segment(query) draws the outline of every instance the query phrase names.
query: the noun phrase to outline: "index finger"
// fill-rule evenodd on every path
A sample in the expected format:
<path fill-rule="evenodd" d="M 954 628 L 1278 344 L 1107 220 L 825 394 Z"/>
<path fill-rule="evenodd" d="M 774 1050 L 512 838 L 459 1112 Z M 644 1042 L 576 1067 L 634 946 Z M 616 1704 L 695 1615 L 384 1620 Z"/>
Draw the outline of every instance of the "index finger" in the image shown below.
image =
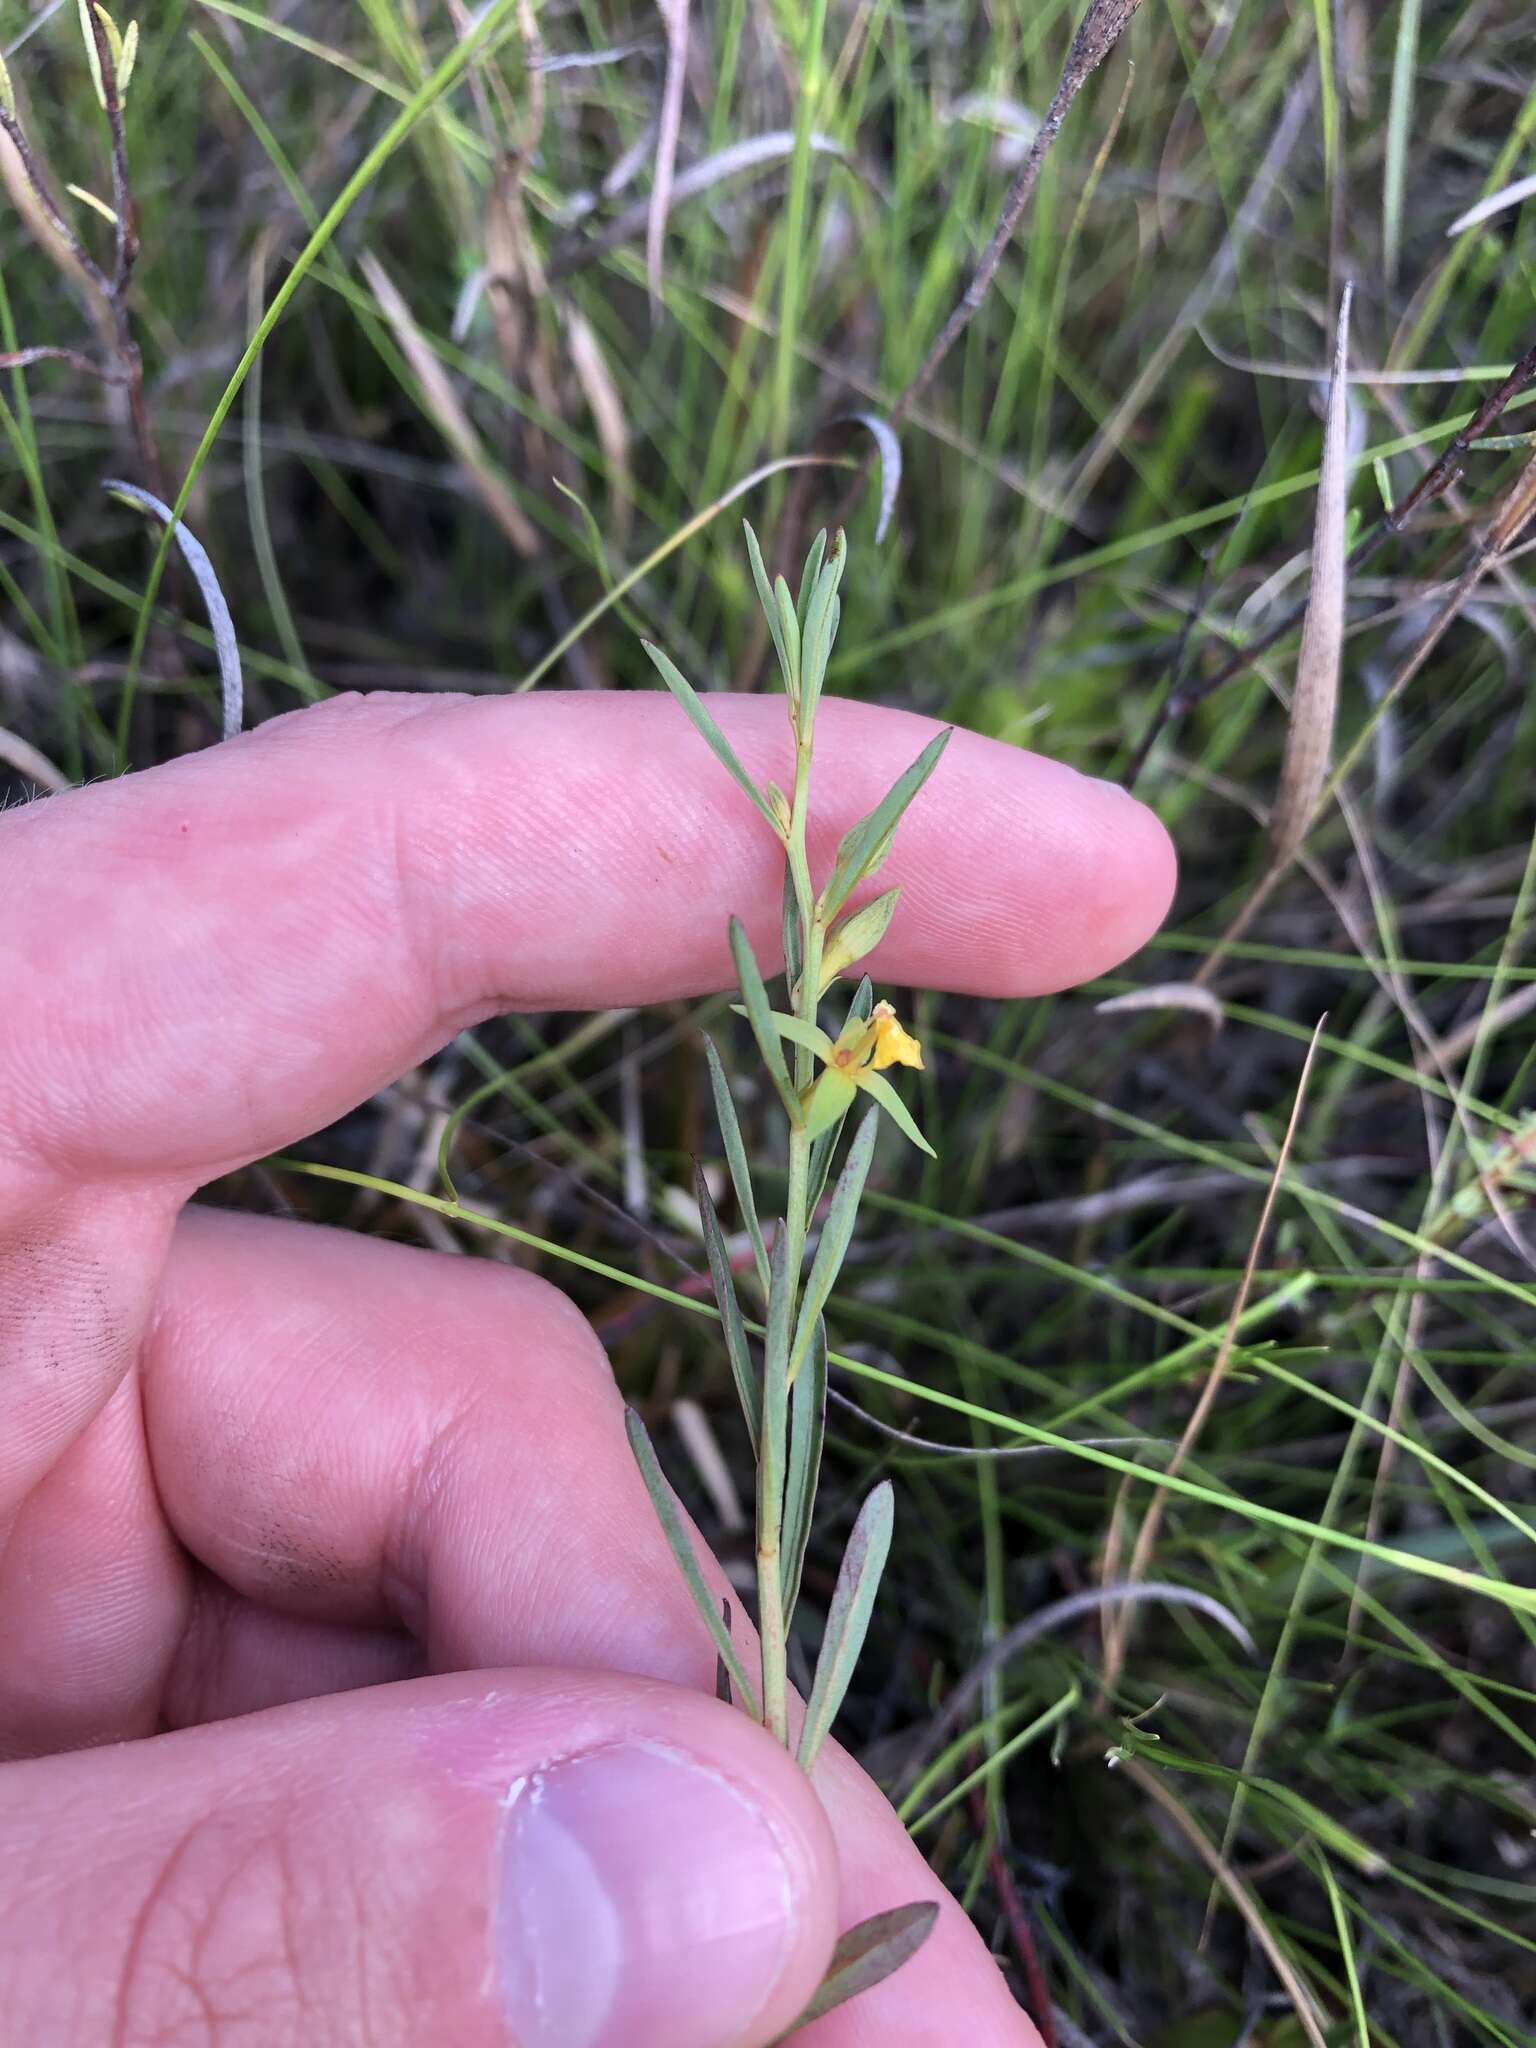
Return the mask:
<path fill-rule="evenodd" d="M 67 1176 L 129 1173 L 204 1180 L 333 1120 L 470 1023 L 507 1009 L 573 1010 L 700 994 L 730 982 L 726 920 L 741 916 L 766 967 L 776 955 L 783 855 L 770 829 L 742 798 L 670 700 L 659 695 L 553 694 L 523 698 L 353 697 L 289 715 L 234 742 L 116 782 L 41 800 L 0 820 L 0 953 L 6 960 L 8 1031 L 0 1053 L 0 1154 Z M 1175 873 L 1170 841 L 1152 814 L 1122 791 L 1003 744 L 960 731 L 904 821 L 878 886 L 902 885 L 903 905 L 872 969 L 889 980 L 996 996 L 1042 994 L 1103 971 L 1142 944 L 1165 914 Z M 821 710 L 813 800 L 813 862 L 825 865 L 838 835 L 879 800 L 938 727 L 912 714 L 830 700 Z M 779 699 L 713 698 L 710 705 L 754 776 L 790 779 L 790 731 Z"/>

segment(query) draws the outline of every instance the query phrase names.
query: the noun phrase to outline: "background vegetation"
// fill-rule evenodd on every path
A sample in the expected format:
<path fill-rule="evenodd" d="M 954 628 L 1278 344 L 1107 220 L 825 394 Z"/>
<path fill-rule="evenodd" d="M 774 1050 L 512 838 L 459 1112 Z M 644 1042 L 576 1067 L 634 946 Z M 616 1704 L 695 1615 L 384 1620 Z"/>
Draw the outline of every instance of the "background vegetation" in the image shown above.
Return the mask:
<path fill-rule="evenodd" d="M 907 704 L 1123 777 L 1170 690 L 1176 702 L 1139 779 L 1180 842 L 1184 883 L 1170 929 L 1120 982 L 1029 1005 L 918 1003 L 932 1057 L 919 1108 L 939 1162 L 883 1149 L 832 1325 L 845 1354 L 887 1377 L 834 1372 L 825 1547 L 807 1569 L 808 1606 L 824 1602 L 851 1504 L 885 1470 L 902 1504 L 890 1578 L 844 1731 L 890 1785 L 910 1784 L 932 1715 L 989 1646 L 1054 1601 L 1132 1572 L 1219 1599 L 1253 1636 L 1253 1655 L 1198 1606 L 1078 1613 L 986 1674 L 906 1810 L 1053 2041 L 1163 2045 L 1522 2042 L 1536 2010 L 1536 1648 L 1531 1227 L 1532 594 L 1515 545 L 1426 652 L 1430 626 L 1521 466 L 1522 405 L 1349 581 L 1339 745 L 1366 735 L 1345 788 L 1238 942 L 1211 956 L 1263 873 L 1298 637 L 1253 647 L 1307 590 L 1324 387 L 1341 282 L 1356 280 L 1348 435 L 1355 534 L 1400 500 L 1536 335 L 1530 205 L 1448 234 L 1462 212 L 1527 173 L 1536 132 L 1530 13 L 1514 0 L 1150 0 L 1071 110 L 978 314 L 900 430 L 904 467 L 889 537 L 874 545 L 875 490 L 860 499 L 832 689 Z M 173 564 L 149 619 L 146 526 L 100 489 L 116 473 L 176 494 L 273 294 L 294 289 L 200 464 L 187 505 L 237 622 L 252 720 L 345 686 L 497 691 L 529 673 L 621 576 L 766 460 L 813 447 L 864 456 L 849 410 L 889 414 L 971 273 L 1073 37 L 1072 7 L 921 0 L 720 0 L 708 7 L 398 0 L 169 1 L 146 17 L 125 118 L 140 253 L 120 282 L 113 228 L 65 185 L 112 203 L 111 157 L 72 5 L 7 10 L 18 114 L 105 291 L 41 219 L 1 141 L 0 347 L 76 351 L 0 375 L 0 762 L 11 794 L 152 762 L 214 736 L 217 690 L 200 600 Z M 545 1268 L 583 1299 L 710 1540 L 744 1568 L 746 1451 L 715 1332 L 646 1289 L 705 1296 L 688 1158 L 714 1142 L 697 1031 L 730 1021 L 707 1004 L 633 1016 L 511 1018 L 471 1035 L 308 1148 L 312 1159 L 430 1192 L 447 1112 L 463 1201 L 547 1242 L 511 1242 L 446 1211 L 267 1167 L 218 1193 Z M 551 682 L 651 687 L 635 629 L 662 641 L 700 683 L 755 687 L 766 654 L 733 511 L 704 522 L 565 649 Z M 848 477 L 775 478 L 739 506 L 795 560 Z M 1225 1342 L 1314 1025 L 1327 1016 L 1270 1228 Z M 1100 1013 L 1116 990 L 1192 979 L 1211 993 Z M 449 90 L 428 84 L 475 33 L 480 46 Z M 1090 1444 L 1021 1456 L 1023 1428 Z M 137 345 L 147 434 L 129 404 Z"/>

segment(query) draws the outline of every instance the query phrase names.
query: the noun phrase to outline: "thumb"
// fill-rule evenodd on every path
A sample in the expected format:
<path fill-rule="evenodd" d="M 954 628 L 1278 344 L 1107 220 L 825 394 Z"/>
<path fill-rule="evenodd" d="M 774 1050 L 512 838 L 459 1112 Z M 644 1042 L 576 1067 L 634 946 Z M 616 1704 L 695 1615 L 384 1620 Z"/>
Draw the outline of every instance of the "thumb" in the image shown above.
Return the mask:
<path fill-rule="evenodd" d="M 446 2041 L 473 2048 L 762 2048 L 802 2011 L 828 1962 L 837 1919 L 837 1855 L 817 1798 L 790 1758 L 741 1713 L 678 1687 L 600 1674 L 522 1671 L 423 1680 L 307 1702 L 132 1744 L 0 1767 L 0 2039 L 100 2043 L 216 2038 L 227 2048 L 344 2048 Z"/>

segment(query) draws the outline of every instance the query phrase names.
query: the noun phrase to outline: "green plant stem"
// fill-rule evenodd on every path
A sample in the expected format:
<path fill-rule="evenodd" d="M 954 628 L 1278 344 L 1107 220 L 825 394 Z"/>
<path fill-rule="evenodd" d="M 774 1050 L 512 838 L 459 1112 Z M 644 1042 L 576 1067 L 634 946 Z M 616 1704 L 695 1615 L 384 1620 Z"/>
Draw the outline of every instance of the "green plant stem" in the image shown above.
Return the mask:
<path fill-rule="evenodd" d="M 787 1632 L 782 1583 L 781 1542 L 787 1446 L 769 1443 L 765 1408 L 764 1440 L 758 1470 L 757 1568 L 764 1726 L 788 1747 L 787 1694 Z M 800 920 L 803 968 L 798 986 L 790 992 L 797 1016 L 814 1025 L 824 937 L 809 870 L 807 838 L 812 732 L 797 729 L 795 777 L 786 854 Z M 789 1290 L 788 1321 L 793 1324 L 809 1223 L 810 1139 L 803 1128 L 790 1126 L 785 1219 L 787 1247 L 783 1284 Z M 804 1047 L 796 1047 L 794 1080 L 797 1088 L 804 1089 L 812 1077 L 813 1057 Z"/>

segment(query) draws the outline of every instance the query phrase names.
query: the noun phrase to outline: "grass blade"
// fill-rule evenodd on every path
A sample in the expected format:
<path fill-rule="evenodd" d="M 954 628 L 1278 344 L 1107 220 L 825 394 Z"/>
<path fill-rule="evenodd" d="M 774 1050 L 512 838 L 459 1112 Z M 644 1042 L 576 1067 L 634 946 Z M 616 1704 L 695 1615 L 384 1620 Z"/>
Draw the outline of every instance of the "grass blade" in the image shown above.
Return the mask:
<path fill-rule="evenodd" d="M 1388 284 L 1396 283 L 1399 263 L 1408 149 L 1418 57 L 1421 0 L 1400 0 L 1390 90 L 1383 176 L 1383 267 Z"/>
<path fill-rule="evenodd" d="M 779 1037 L 779 1028 L 769 1002 L 762 976 L 743 926 L 738 919 L 732 917 L 729 929 L 730 943 L 746 1014 L 761 1055 L 792 1122 L 798 1126 L 803 1120 L 798 1098 L 791 1083 Z"/>
<path fill-rule="evenodd" d="M 760 1282 L 766 1291 L 769 1275 L 768 1258 L 761 1231 L 744 1143 L 733 1098 L 716 1048 L 706 1034 L 704 1041 L 714 1105 L 729 1172 L 739 1211 L 750 1242 Z"/>
<path fill-rule="evenodd" d="M 731 1368 L 755 1455 L 758 1451 L 761 1423 L 761 1403 L 726 1246 L 715 1207 L 702 1169 L 696 1171 L 696 1187 L 712 1284 L 720 1312 Z"/>
<path fill-rule="evenodd" d="M 671 692 L 713 753 L 771 826 L 777 840 L 783 836 L 767 800 L 754 783 L 698 694 L 665 653 L 651 642 L 642 640 L 642 646 Z"/>
<path fill-rule="evenodd" d="M 952 734 L 948 727 L 934 737 L 876 807 L 845 834 L 837 850 L 834 867 L 823 894 L 823 912 L 828 919 L 835 915 L 853 889 L 883 862 L 900 819 L 935 768 Z"/>
<path fill-rule="evenodd" d="M 884 1911 L 850 1928 L 837 1940 L 827 1972 L 811 2001 L 788 2032 L 778 2038 L 771 2048 L 790 2041 L 801 2029 L 862 1992 L 878 1985 L 902 1967 L 922 1946 L 936 1922 L 938 1907 L 934 1901 L 921 1901 Z"/>
<path fill-rule="evenodd" d="M 818 1320 L 812 1339 L 808 1361 L 794 1381 L 791 1394 L 790 1435 L 782 1544 L 785 1628 L 787 1635 L 798 1599 L 818 1483 L 824 1441 L 828 1374 L 828 1350 L 824 1322 Z"/>
<path fill-rule="evenodd" d="M 1343 641 L 1345 594 L 1346 513 L 1349 478 L 1346 441 L 1348 328 L 1352 287 L 1346 285 L 1341 299 L 1325 425 L 1312 555 L 1312 583 L 1304 620 L 1280 785 L 1270 819 L 1270 859 L 1276 868 L 1288 863 L 1307 833 L 1330 766 Z"/>
<path fill-rule="evenodd" d="M 213 637 L 221 685 L 222 738 L 227 740 L 239 734 L 243 713 L 243 682 L 239 650 L 233 621 L 211 561 L 205 549 L 168 504 L 140 486 L 118 479 L 106 479 L 103 488 L 140 509 L 152 512 L 173 531 L 177 543 L 204 600 Z"/>
<path fill-rule="evenodd" d="M 790 1381 L 793 1385 L 835 1282 L 851 1239 L 878 1132 L 879 1111 L 872 1108 L 864 1117 L 853 1140 L 835 1191 L 803 1294 L 788 1368 Z"/>
<path fill-rule="evenodd" d="M 630 1445 L 665 1536 L 697 1608 L 708 1629 L 718 1656 L 736 1687 L 747 1712 L 757 1719 L 759 1712 L 756 1696 L 708 1587 L 689 1536 L 642 1419 L 634 1409 L 626 1408 L 625 1425 Z"/>
<path fill-rule="evenodd" d="M 894 1495 L 890 1480 L 882 1481 L 865 1500 L 851 1533 L 840 1569 L 797 1753 L 799 1763 L 809 1773 L 831 1728 L 847 1690 L 864 1641 L 891 1542 L 894 1519 Z"/>

